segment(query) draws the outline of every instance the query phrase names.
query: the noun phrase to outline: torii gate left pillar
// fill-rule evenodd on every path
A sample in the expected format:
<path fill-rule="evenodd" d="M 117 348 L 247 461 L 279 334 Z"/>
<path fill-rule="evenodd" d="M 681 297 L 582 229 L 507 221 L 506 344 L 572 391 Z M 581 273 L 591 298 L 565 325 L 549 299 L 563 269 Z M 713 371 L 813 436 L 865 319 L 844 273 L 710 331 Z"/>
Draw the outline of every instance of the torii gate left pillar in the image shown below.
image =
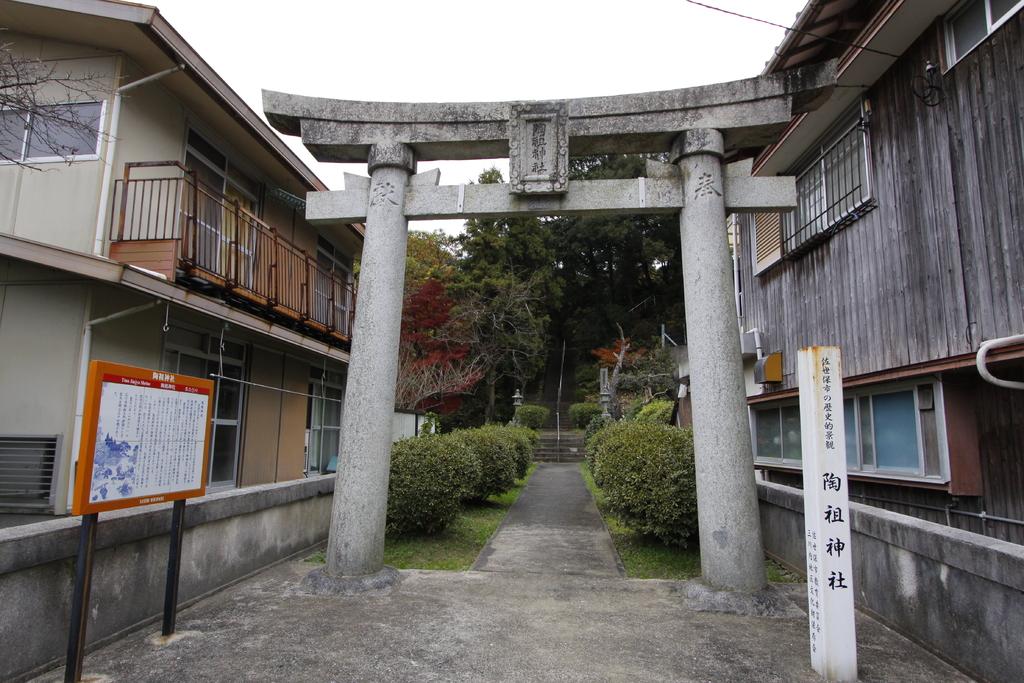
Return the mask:
<path fill-rule="evenodd" d="M 409 176 L 415 169 L 413 152 L 407 145 L 393 143 L 372 145 L 368 160 L 370 183 L 368 189 L 367 229 L 361 259 L 361 269 L 372 276 L 361 279 L 354 324 L 351 358 L 347 377 L 346 396 L 355 396 L 359 400 L 346 401 L 342 421 L 345 457 L 339 459 L 336 486 L 347 494 L 334 496 L 326 559 L 329 575 L 352 577 L 372 575 L 382 570 L 388 488 L 392 425 L 397 379 L 408 221 L 404 213 L 404 202 Z"/>

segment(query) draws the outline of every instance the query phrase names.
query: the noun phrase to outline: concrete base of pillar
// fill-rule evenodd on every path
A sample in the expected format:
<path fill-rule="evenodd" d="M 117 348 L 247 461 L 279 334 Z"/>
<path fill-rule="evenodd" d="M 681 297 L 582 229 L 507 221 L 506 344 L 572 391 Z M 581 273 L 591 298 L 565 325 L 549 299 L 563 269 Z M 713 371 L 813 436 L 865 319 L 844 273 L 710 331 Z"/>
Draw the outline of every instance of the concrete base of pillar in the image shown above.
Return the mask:
<path fill-rule="evenodd" d="M 385 565 L 382 569 L 372 574 L 356 576 L 333 576 L 329 574 L 326 567 L 320 567 L 309 573 L 302 581 L 303 588 L 311 593 L 319 595 L 353 595 L 376 591 L 386 590 L 400 583 L 402 577 L 395 568 Z"/>

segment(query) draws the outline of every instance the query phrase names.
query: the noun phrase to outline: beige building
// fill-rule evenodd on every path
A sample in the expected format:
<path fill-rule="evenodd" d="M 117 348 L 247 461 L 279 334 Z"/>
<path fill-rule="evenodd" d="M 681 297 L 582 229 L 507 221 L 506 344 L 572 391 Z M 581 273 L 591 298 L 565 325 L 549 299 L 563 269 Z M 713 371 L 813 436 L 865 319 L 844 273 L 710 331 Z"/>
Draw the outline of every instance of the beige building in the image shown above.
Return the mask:
<path fill-rule="evenodd" d="M 0 109 L 0 343 L 0 512 L 66 512 L 77 447 L 85 369 L 92 358 L 199 376 L 217 376 L 209 476 L 213 488 L 283 481 L 333 469 L 338 453 L 341 408 L 354 304 L 353 262 L 362 246 L 362 225 L 315 229 L 303 220 L 305 192 L 328 189 L 153 8 L 104 0 L 70 3 L 53 0 L 0 1 L 0 25 L 14 55 L 76 82 L 72 90 L 51 81 L 39 93 L 47 108 L 36 113 Z"/>

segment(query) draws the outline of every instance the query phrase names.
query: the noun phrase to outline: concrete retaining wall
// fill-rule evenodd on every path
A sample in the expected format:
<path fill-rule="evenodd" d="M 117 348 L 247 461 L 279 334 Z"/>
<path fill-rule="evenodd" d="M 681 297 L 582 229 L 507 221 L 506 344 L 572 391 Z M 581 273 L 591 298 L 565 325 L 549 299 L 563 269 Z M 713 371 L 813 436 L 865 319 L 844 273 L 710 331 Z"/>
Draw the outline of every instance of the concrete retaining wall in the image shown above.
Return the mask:
<path fill-rule="evenodd" d="M 216 493 L 187 503 L 179 598 L 180 605 L 196 599 L 285 558 L 315 546 L 327 537 L 335 475 L 327 476 Z M 0 680 L 21 680 L 65 657 L 70 605 L 80 523 L 80 518 L 66 518 L 0 531 Z M 103 643 L 162 614 L 171 508 L 170 504 L 100 514 L 87 632 L 89 644 Z"/>
<path fill-rule="evenodd" d="M 857 606 L 977 677 L 993 681 L 1024 681 L 1024 652 L 1021 647 L 1021 635 L 1024 631 L 1024 547 L 877 508 L 851 503 L 852 551 Z M 762 528 L 766 550 L 781 561 L 802 571 L 805 566 L 802 490 L 758 481 Z"/>

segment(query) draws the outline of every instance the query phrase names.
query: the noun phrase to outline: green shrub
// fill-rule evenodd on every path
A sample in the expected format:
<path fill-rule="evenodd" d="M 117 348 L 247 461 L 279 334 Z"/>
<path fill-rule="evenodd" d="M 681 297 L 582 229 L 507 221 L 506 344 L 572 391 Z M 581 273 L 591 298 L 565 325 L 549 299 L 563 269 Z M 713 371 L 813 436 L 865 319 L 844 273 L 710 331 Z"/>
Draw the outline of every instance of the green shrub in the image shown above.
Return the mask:
<path fill-rule="evenodd" d="M 581 403 L 575 403 L 570 406 L 569 411 L 570 417 L 573 427 L 580 429 L 584 429 L 589 425 L 593 418 L 601 415 L 602 409 L 599 404 L 590 402 L 585 402 Z"/>
<path fill-rule="evenodd" d="M 465 499 L 483 500 L 492 495 L 503 493 L 511 489 L 515 484 L 517 469 L 515 447 L 510 436 L 502 431 L 500 427 L 492 426 L 473 429 L 458 430 L 450 434 L 449 438 L 458 441 L 468 448 L 479 465 L 481 475 L 471 490 L 466 492 Z"/>
<path fill-rule="evenodd" d="M 539 429 L 545 424 L 550 415 L 550 410 L 546 407 L 534 405 L 524 405 L 519 407 L 517 413 L 518 423 L 523 426 L 534 430 Z"/>
<path fill-rule="evenodd" d="M 515 443 L 517 470 L 516 475 L 518 480 L 525 477 L 533 460 L 533 454 L 539 439 L 539 435 L 535 430 L 520 426 L 508 426 L 503 428 L 512 436 Z"/>
<path fill-rule="evenodd" d="M 597 432 L 607 426 L 615 422 L 614 418 L 597 415 L 587 424 L 584 434 L 584 441 L 585 445 L 588 444 L 592 436 Z"/>
<path fill-rule="evenodd" d="M 434 533 L 446 528 L 458 515 L 460 501 L 466 495 L 468 486 L 477 487 L 479 480 L 479 465 L 469 450 L 463 443 L 444 436 L 431 435 L 404 439 L 394 443 L 391 457 L 387 512 L 387 533 L 402 534 L 415 532 Z"/>
<path fill-rule="evenodd" d="M 518 480 L 525 476 L 532 461 L 533 452 L 538 438 L 536 431 L 521 426 L 487 425 L 481 429 L 490 430 L 498 438 L 502 440 L 504 446 L 512 455 L 515 465 L 515 475 Z"/>
<path fill-rule="evenodd" d="M 637 413 L 634 419 L 638 421 L 664 424 L 668 424 L 671 418 L 674 407 L 674 402 L 663 399 L 659 399 L 651 402 L 641 408 Z"/>
<path fill-rule="evenodd" d="M 616 421 L 608 418 L 603 424 L 592 433 L 585 443 L 586 458 L 590 466 L 595 483 L 599 486 L 603 486 L 603 480 L 601 472 L 601 454 L 604 443 L 618 431 L 625 428 L 627 421 Z"/>
<path fill-rule="evenodd" d="M 601 439 L 598 454 L 598 468 L 608 509 L 622 522 L 636 532 L 654 536 L 669 544 L 685 545 L 697 530 L 697 509 L 692 431 L 664 425 L 633 421 L 600 431 L 595 437 Z"/>

